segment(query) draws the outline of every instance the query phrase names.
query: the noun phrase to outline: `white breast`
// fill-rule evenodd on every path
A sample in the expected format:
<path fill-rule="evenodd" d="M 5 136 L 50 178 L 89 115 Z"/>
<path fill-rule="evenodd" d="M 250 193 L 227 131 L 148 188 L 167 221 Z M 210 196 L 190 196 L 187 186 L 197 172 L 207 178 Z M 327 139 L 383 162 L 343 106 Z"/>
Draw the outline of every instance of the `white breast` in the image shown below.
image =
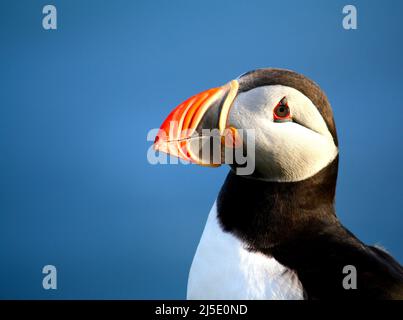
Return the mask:
<path fill-rule="evenodd" d="M 241 241 L 231 234 L 223 231 L 218 221 L 217 216 L 216 203 L 211 210 L 203 233 L 191 266 L 188 282 L 187 299 L 288 299 L 292 300 L 303 299 L 303 288 L 295 272 L 285 267 L 274 259 L 259 253 L 249 251 Z"/>

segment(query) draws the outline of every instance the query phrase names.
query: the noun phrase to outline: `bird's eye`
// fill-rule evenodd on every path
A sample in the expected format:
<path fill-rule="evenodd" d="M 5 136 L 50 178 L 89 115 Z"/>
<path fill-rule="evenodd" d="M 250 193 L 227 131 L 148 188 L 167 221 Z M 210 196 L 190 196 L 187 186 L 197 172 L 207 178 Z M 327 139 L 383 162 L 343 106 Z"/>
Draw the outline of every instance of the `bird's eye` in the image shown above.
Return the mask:
<path fill-rule="evenodd" d="M 281 100 L 274 109 L 273 114 L 273 118 L 275 122 L 282 122 L 291 121 L 290 109 L 288 105 L 286 97 L 283 97 Z"/>

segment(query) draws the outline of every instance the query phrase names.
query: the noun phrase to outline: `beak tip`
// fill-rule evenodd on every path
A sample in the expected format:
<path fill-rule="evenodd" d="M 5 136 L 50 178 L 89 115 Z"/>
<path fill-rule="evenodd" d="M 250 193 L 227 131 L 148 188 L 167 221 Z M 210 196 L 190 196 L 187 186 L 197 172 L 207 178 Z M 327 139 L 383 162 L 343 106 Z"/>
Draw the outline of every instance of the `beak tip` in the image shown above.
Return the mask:
<path fill-rule="evenodd" d="M 160 150 L 165 146 L 167 145 L 168 139 L 166 131 L 164 127 L 162 126 L 158 131 L 157 135 L 155 137 L 153 144 L 155 150 Z"/>

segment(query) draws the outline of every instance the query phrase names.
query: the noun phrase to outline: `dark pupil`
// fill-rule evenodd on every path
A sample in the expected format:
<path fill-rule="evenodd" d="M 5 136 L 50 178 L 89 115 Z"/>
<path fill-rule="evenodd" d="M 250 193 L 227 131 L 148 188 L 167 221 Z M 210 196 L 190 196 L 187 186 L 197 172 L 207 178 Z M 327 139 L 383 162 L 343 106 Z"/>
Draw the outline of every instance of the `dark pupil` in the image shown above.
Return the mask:
<path fill-rule="evenodd" d="M 280 117 L 284 117 L 288 115 L 288 110 L 287 106 L 281 105 L 280 105 L 277 110 L 277 115 Z"/>

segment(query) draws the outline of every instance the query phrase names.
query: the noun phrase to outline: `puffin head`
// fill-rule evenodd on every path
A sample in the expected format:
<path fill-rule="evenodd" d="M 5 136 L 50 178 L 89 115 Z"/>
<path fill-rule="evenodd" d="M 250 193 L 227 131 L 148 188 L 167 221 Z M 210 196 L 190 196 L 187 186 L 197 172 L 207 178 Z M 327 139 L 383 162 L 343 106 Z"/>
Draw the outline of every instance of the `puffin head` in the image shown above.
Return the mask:
<path fill-rule="evenodd" d="M 154 148 L 197 164 L 211 166 L 227 163 L 235 170 L 253 163 L 253 170 L 246 173 L 252 178 L 270 181 L 291 182 L 304 180 L 314 175 L 337 158 L 338 150 L 337 135 L 331 107 L 326 96 L 319 86 L 305 76 L 288 70 L 268 68 L 250 71 L 221 87 L 210 89 L 193 96 L 175 108 L 163 123 L 154 142 Z M 240 160 L 236 156 L 236 150 L 240 150 L 245 159 Z"/>

